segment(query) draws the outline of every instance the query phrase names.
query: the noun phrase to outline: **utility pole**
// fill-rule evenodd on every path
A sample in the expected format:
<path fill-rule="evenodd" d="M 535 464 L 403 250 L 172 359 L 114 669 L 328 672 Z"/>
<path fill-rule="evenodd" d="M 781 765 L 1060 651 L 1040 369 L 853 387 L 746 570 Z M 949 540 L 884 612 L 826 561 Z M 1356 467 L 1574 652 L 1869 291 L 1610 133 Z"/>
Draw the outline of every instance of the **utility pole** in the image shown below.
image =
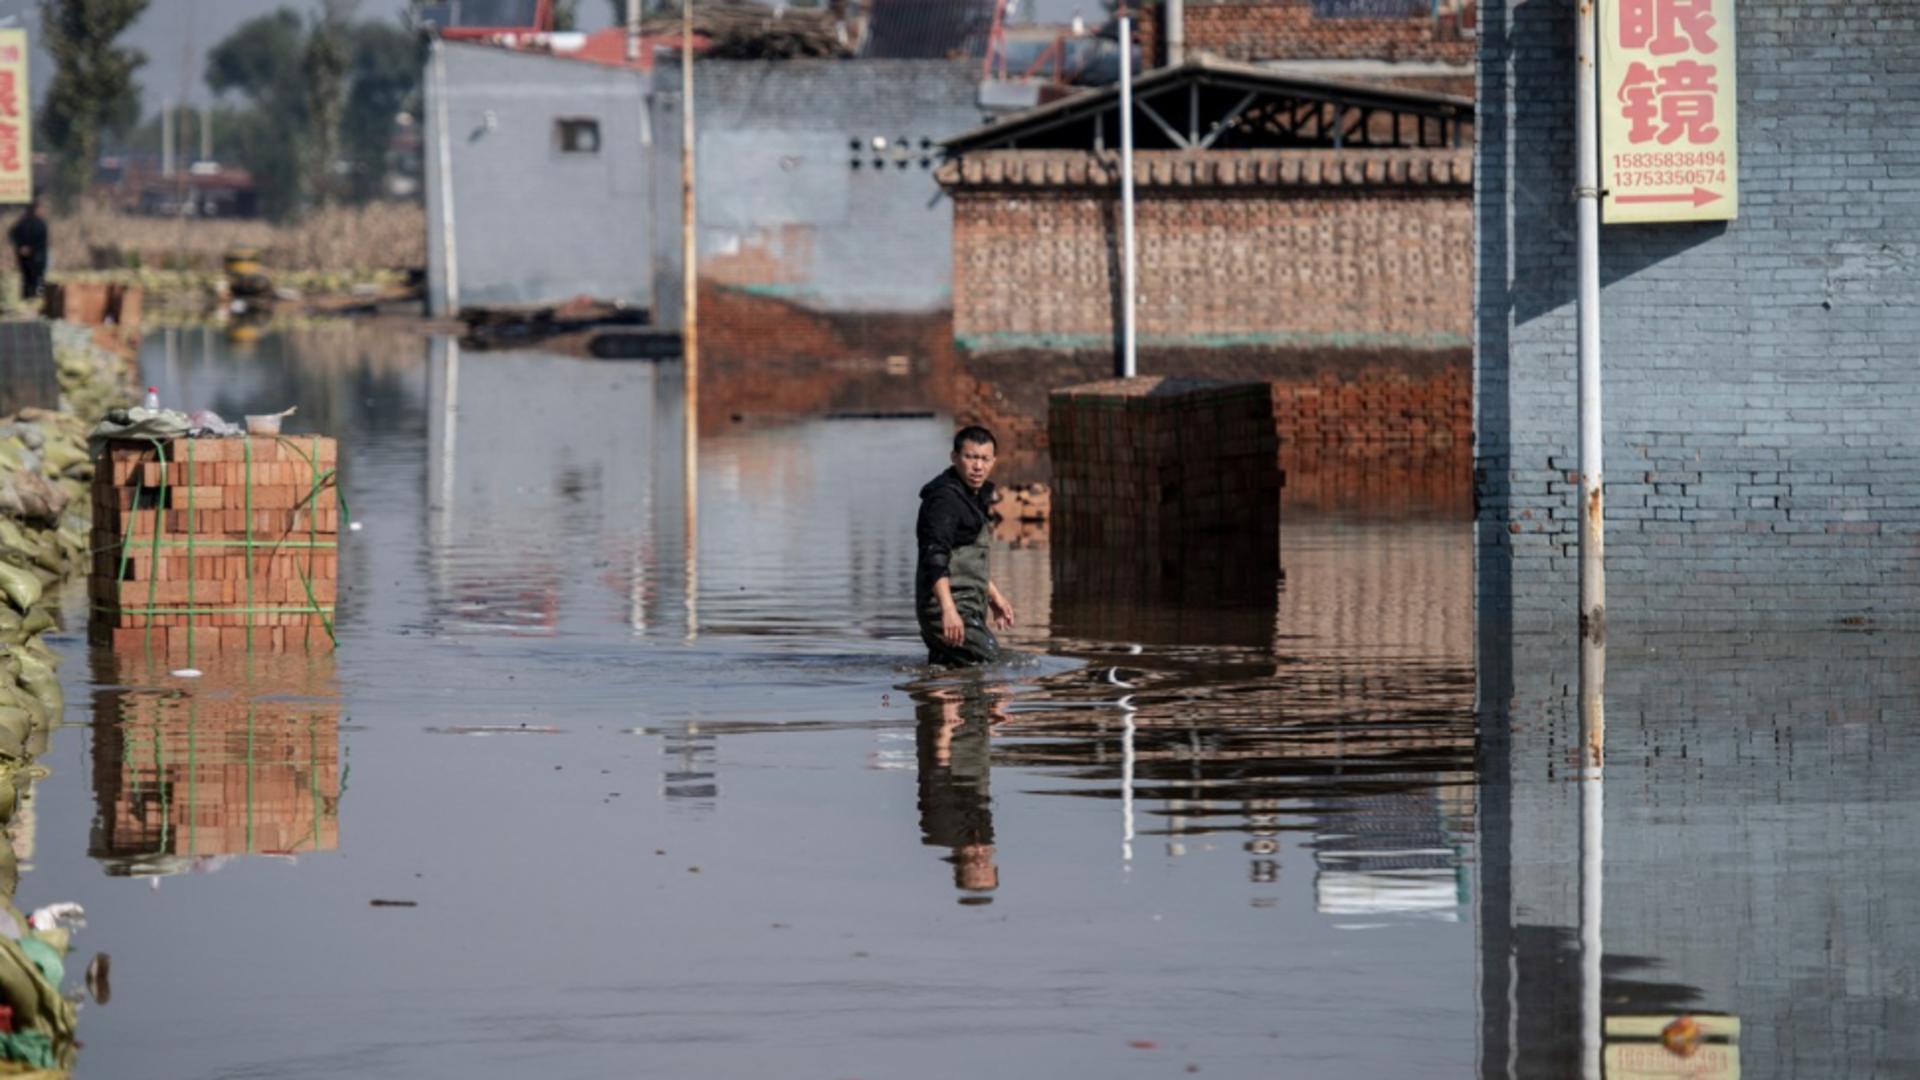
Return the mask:
<path fill-rule="evenodd" d="M 681 144 L 683 285 L 684 425 L 687 638 L 691 640 L 697 634 L 698 544 L 698 276 L 697 265 L 696 140 L 693 64 L 692 0 L 682 0 L 681 57 L 682 121 Z"/>
<path fill-rule="evenodd" d="M 640 27 L 641 23 L 640 6 L 641 0 L 626 0 L 626 59 L 629 64 L 636 64 L 640 58 Z"/>
<path fill-rule="evenodd" d="M 1578 378 L 1580 454 L 1579 703 L 1581 735 L 1580 840 L 1581 1074 L 1584 1080 L 1601 1080 L 1603 1075 L 1602 926 L 1604 850 L 1604 701 L 1606 630 L 1604 555 L 1603 455 L 1600 348 L 1599 199 L 1597 83 L 1598 19 L 1596 0 L 1576 0 L 1576 202 L 1578 238 Z"/>
<path fill-rule="evenodd" d="M 1176 67 L 1184 63 L 1184 0 L 1165 0 L 1163 7 L 1165 18 L 1165 35 L 1168 65 Z"/>
<path fill-rule="evenodd" d="M 1134 187 L 1133 175 L 1132 22 L 1129 10 L 1123 6 L 1118 11 L 1118 31 L 1120 58 L 1120 111 L 1122 212 L 1123 338 L 1120 374 L 1122 378 L 1135 378 L 1137 371 L 1135 304 L 1136 282 Z"/>
<path fill-rule="evenodd" d="M 1605 520 L 1603 494 L 1603 449 L 1600 327 L 1598 114 L 1596 81 L 1597 17 L 1594 0 L 1580 0 L 1576 48 L 1576 197 L 1578 240 L 1578 363 L 1580 505 L 1579 510 L 1579 619 L 1583 739 L 1587 764 L 1598 765 L 1604 742 L 1604 717 L 1598 706 L 1604 696 L 1606 618 L 1604 562 Z M 1596 706 L 1590 719 L 1584 704 L 1590 696 Z"/>

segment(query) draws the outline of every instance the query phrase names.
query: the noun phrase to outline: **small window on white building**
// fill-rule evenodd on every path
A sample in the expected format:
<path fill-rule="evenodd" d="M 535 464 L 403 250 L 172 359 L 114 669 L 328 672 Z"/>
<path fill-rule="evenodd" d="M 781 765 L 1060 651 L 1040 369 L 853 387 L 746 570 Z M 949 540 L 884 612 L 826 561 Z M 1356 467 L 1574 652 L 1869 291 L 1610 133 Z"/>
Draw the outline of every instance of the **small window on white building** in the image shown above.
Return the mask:
<path fill-rule="evenodd" d="M 585 118 L 561 118 L 556 121 L 556 133 L 559 151 L 569 154 L 597 154 L 601 147 L 599 125 L 597 119 Z"/>

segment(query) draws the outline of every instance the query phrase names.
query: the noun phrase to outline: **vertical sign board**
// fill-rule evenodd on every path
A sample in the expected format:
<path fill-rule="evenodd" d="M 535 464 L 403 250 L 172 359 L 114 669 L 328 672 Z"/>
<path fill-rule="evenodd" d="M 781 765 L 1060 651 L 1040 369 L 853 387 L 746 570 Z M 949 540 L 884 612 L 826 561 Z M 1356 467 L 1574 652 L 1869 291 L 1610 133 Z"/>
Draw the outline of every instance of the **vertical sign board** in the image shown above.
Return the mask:
<path fill-rule="evenodd" d="M 1608 223 L 1729 220 L 1738 216 L 1734 0 L 1605 0 L 1600 9 L 1600 84 L 1603 220 Z"/>
<path fill-rule="evenodd" d="M 30 97 L 27 70 L 29 48 L 26 31 L 19 29 L 0 30 L 0 204 L 29 202 L 32 198 L 31 135 Z"/>

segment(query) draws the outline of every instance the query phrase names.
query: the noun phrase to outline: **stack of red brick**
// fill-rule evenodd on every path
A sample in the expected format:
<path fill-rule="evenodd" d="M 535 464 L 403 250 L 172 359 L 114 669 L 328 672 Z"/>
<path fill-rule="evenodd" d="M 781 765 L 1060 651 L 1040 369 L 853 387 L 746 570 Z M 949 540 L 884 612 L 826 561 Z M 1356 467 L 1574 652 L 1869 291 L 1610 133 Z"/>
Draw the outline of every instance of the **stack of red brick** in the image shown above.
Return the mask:
<path fill-rule="evenodd" d="M 338 452 L 334 440 L 311 436 L 111 441 L 96 471 L 93 489 L 93 565 L 89 585 L 94 639 L 121 647 L 162 646 L 172 650 L 270 648 L 327 645 L 337 591 L 340 508 L 334 472 Z"/>
<path fill-rule="evenodd" d="M 1277 548 L 1280 480 L 1270 386 L 1265 383 L 1227 384 L 1149 377 L 1106 381 L 1055 391 L 1050 400 L 1049 431 L 1054 476 L 1052 514 L 1055 540 L 1083 547 L 1134 547 L 1172 557 L 1191 540 L 1229 536 Z"/>

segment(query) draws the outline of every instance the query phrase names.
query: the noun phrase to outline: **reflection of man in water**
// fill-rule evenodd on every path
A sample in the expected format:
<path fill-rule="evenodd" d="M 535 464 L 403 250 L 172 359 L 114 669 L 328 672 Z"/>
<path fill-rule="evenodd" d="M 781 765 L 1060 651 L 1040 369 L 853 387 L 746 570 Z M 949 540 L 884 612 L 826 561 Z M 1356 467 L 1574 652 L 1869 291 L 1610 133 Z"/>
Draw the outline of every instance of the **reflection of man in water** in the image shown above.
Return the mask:
<path fill-rule="evenodd" d="M 999 646 L 988 625 L 989 618 L 1002 630 L 1013 625 L 1015 613 L 988 577 L 989 514 L 994 490 L 988 479 L 995 463 L 995 438 L 986 428 L 969 425 L 954 436 L 951 467 L 923 487 L 916 531 L 919 554 L 916 578 L 916 609 L 922 636 L 929 649 L 931 663 L 959 666 L 987 663 L 998 657 Z"/>
<path fill-rule="evenodd" d="M 962 903 L 984 903 L 999 884 L 989 790 L 991 706 L 974 696 L 963 699 L 956 690 L 935 690 L 917 704 L 917 747 L 920 821 L 924 844 L 951 848 L 955 887 L 969 893 Z"/>

